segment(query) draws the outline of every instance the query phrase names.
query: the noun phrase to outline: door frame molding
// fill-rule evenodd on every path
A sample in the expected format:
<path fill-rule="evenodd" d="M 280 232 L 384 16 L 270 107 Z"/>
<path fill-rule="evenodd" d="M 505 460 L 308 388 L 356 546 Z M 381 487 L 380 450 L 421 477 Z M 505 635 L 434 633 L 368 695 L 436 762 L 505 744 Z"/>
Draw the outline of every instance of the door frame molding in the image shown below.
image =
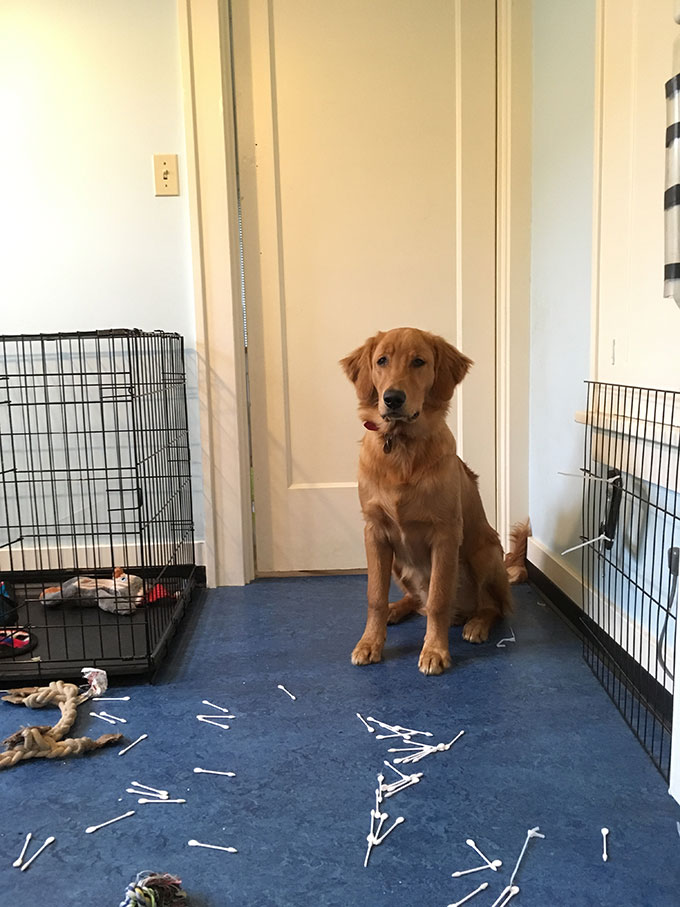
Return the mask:
<path fill-rule="evenodd" d="M 208 585 L 241 585 L 254 579 L 254 563 L 245 356 L 241 300 L 237 192 L 236 138 L 233 105 L 230 20 L 231 0 L 177 0 L 184 103 L 187 163 L 196 318 Z M 531 0 L 497 0 L 497 126 L 496 457 L 497 523 L 502 543 L 506 546 L 510 524 L 528 513 L 529 311 L 531 168 Z"/>
<path fill-rule="evenodd" d="M 496 315 L 497 354 L 496 371 L 496 405 L 497 421 L 496 450 L 497 526 L 503 547 L 507 549 L 511 525 L 529 516 L 529 408 L 531 225 L 531 202 L 532 0 L 497 0 L 497 212 Z"/>
<path fill-rule="evenodd" d="M 206 541 L 205 549 L 208 586 L 242 585 L 254 579 L 254 562 L 244 330 L 241 299 L 235 136 L 232 95 L 229 0 L 178 0 L 177 4 L 183 91 L 196 327 Z"/>

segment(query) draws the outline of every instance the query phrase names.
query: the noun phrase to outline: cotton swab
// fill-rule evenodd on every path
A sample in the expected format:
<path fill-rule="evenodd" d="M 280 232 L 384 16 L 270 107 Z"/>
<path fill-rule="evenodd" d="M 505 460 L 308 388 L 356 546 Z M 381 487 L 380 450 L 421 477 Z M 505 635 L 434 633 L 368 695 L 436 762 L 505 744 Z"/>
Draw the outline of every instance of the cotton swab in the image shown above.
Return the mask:
<path fill-rule="evenodd" d="M 213 719 L 222 717 L 220 716 L 213 716 L 197 715 L 196 718 L 200 721 L 219 727 L 222 729 L 229 729 L 231 725 L 227 724 L 223 724 Z"/>
<path fill-rule="evenodd" d="M 512 890 L 512 886 L 508 885 L 503 890 L 499 896 L 493 904 L 492 907 L 500 907 L 505 902 L 505 898 L 510 894 Z"/>
<path fill-rule="evenodd" d="M 410 776 L 408 779 L 391 785 L 385 786 L 382 789 L 385 799 L 395 795 L 405 789 L 418 783 L 422 777 L 422 773 Z"/>
<path fill-rule="evenodd" d="M 21 866 L 21 871 L 25 871 L 37 857 L 44 849 L 55 841 L 55 836 L 49 836 L 45 841 L 41 847 L 34 853 L 28 861 Z"/>
<path fill-rule="evenodd" d="M 392 726 L 378 720 L 371 716 L 367 716 L 367 721 L 371 721 L 383 728 L 387 730 L 392 731 L 400 735 L 406 734 L 413 735 L 421 735 L 429 737 L 434 736 L 431 732 L 420 731 L 403 727 L 398 725 Z"/>
<path fill-rule="evenodd" d="M 527 847 L 530 838 L 535 837 L 545 838 L 545 835 L 539 833 L 539 828 L 538 826 L 527 831 L 527 836 L 514 869 L 510 879 L 508 888 L 513 887 L 514 880 Z"/>
<path fill-rule="evenodd" d="M 139 798 L 137 802 L 140 804 L 161 803 L 166 804 L 181 804 L 186 803 L 186 799 L 178 799 L 156 798 Z"/>
<path fill-rule="evenodd" d="M 455 878 L 480 871 L 491 870 L 497 872 L 503 862 L 499 860 L 494 860 L 494 861 L 485 863 L 484 865 L 461 871 L 454 872 L 450 875 Z"/>
<path fill-rule="evenodd" d="M 610 542 L 614 540 L 608 538 L 605 533 L 601 533 L 601 534 L 594 538 L 586 541 L 582 543 L 569 548 L 559 553 L 561 556 L 574 551 L 596 543 L 602 541 L 602 540 Z"/>
<path fill-rule="evenodd" d="M 381 812 L 380 807 L 382 800 L 382 792 L 384 777 L 380 772 L 377 776 L 378 785 L 375 790 L 375 809 L 371 809 L 371 825 L 369 833 L 366 838 L 367 842 L 367 849 L 364 861 L 364 868 L 368 867 L 367 866 L 372 848 L 375 844 L 384 823 L 388 817 L 388 814 Z M 376 831 L 375 826 L 376 819 L 379 823 Z"/>
<path fill-rule="evenodd" d="M 405 821 L 404 817 L 402 816 L 396 818 L 392 826 L 385 831 L 380 837 L 380 827 L 373 839 L 373 844 L 377 846 L 382 843 L 385 839 L 394 829 L 397 826 Z"/>
<path fill-rule="evenodd" d="M 110 718 L 106 717 L 102 714 L 94 712 L 90 712 L 90 716 L 98 718 L 112 725 L 114 725 L 116 722 Z"/>
<path fill-rule="evenodd" d="M 94 826 L 90 826 L 85 829 L 85 833 L 89 834 L 95 832 L 101 828 L 102 828 L 113 823 L 131 816 L 135 814 L 135 810 L 131 810 L 123 814 L 98 825 Z"/>
<path fill-rule="evenodd" d="M 507 896 L 498 907 L 507 907 L 510 901 L 514 897 L 518 894 L 520 890 L 518 886 L 514 885 L 512 886 L 508 886 L 507 892 Z"/>
<path fill-rule="evenodd" d="M 383 824 L 388 817 L 388 813 L 382 813 L 376 806 L 376 810 L 371 810 L 371 828 L 369 833 L 366 838 L 367 842 L 367 849 L 364 861 L 364 868 L 368 867 L 367 866 L 372 848 L 376 842 L 376 835 L 379 835 Z M 378 820 L 378 826 L 377 830 L 374 829 L 375 821 Z"/>
<path fill-rule="evenodd" d="M 607 836 L 609 833 L 609 829 L 605 827 L 601 828 L 601 832 L 603 839 L 603 846 L 602 859 L 604 862 L 608 861 L 607 840 Z"/>
<path fill-rule="evenodd" d="M 131 697 L 129 696 L 125 696 L 121 697 L 93 697 L 91 701 L 130 701 Z"/>
<path fill-rule="evenodd" d="M 492 863 L 497 865 L 495 871 L 502 865 L 502 861 L 498 860 L 490 861 L 481 851 L 477 846 L 474 840 L 470 838 L 466 839 L 466 844 L 469 846 L 492 868 Z"/>
<path fill-rule="evenodd" d="M 138 788 L 134 788 L 130 787 L 132 788 L 127 788 L 125 792 L 138 796 L 138 797 L 143 794 L 148 796 L 152 795 L 152 792 L 142 790 Z M 153 794 L 153 796 L 161 800 L 168 800 L 168 794 L 159 795 Z"/>
<path fill-rule="evenodd" d="M 401 780 L 404 780 L 411 776 L 405 774 L 398 769 L 388 761 L 384 761 L 383 764 L 391 769 L 397 774 L 399 775 Z"/>
<path fill-rule="evenodd" d="M 203 704 L 216 709 L 224 713 L 229 713 L 229 709 L 219 706 L 207 700 L 203 700 L 202 703 Z M 236 717 L 233 715 L 229 715 L 230 718 Z"/>
<path fill-rule="evenodd" d="M 150 786 L 141 783 L 137 781 L 130 782 L 133 787 L 141 788 L 145 791 L 150 791 L 154 794 L 165 797 L 169 796 L 169 792 L 165 790 L 160 789 L 156 789 Z"/>
<path fill-rule="evenodd" d="M 99 717 L 105 718 L 110 720 L 114 722 L 127 723 L 126 719 L 116 716 L 111 715 L 104 711 L 100 711 Z"/>
<path fill-rule="evenodd" d="M 504 638 L 500 640 L 496 643 L 496 648 L 505 648 L 507 643 L 512 642 L 512 643 L 516 642 L 516 637 L 514 631 L 512 627 L 510 627 L 511 637 Z"/>
<path fill-rule="evenodd" d="M 188 841 L 188 846 L 193 846 L 206 848 L 224 851 L 231 853 L 238 853 L 237 849 L 233 847 L 228 847 L 209 844 L 202 843 L 193 839 Z"/>
<path fill-rule="evenodd" d="M 19 857 L 12 863 L 13 867 L 17 867 L 21 866 L 24 857 L 30 841 L 32 837 L 32 833 L 30 831 L 27 835 Z"/>
<path fill-rule="evenodd" d="M 441 743 L 434 745 L 429 745 L 419 744 L 420 749 L 415 750 L 409 755 L 394 759 L 395 764 L 403 764 L 414 763 L 419 761 L 426 756 L 438 752 L 448 751 L 451 747 L 465 732 L 462 729 L 457 736 L 447 744 Z M 397 752 L 401 751 L 408 752 L 408 750 L 391 749 L 387 752 Z"/>
<path fill-rule="evenodd" d="M 468 901 L 477 894 L 484 890 L 488 887 L 489 882 L 484 882 L 476 889 L 457 902 L 448 905 L 448 907 L 459 907 Z"/>
<path fill-rule="evenodd" d="M 356 715 L 364 725 L 370 734 L 375 732 L 375 728 L 369 725 L 365 719 L 363 718 L 361 714 L 357 712 Z"/>
<path fill-rule="evenodd" d="M 120 751 L 119 751 L 118 755 L 121 756 L 127 752 L 138 743 L 143 740 L 148 738 L 148 734 L 142 734 L 137 739 L 127 746 Z"/>
<path fill-rule="evenodd" d="M 586 479 L 608 483 L 612 483 L 621 478 L 619 473 L 609 477 L 600 477 L 586 473 L 570 473 L 562 471 L 558 471 L 557 474 L 568 477 L 576 477 L 582 479 L 586 478 Z"/>
<path fill-rule="evenodd" d="M 231 777 L 235 777 L 235 772 L 225 771 L 209 770 L 202 768 L 197 767 L 193 769 L 193 773 L 204 773 L 217 775 L 221 775 Z"/>
<path fill-rule="evenodd" d="M 277 687 L 279 689 L 286 693 L 291 699 L 292 700 L 294 701 L 298 698 L 288 690 L 282 684 L 278 684 Z"/>

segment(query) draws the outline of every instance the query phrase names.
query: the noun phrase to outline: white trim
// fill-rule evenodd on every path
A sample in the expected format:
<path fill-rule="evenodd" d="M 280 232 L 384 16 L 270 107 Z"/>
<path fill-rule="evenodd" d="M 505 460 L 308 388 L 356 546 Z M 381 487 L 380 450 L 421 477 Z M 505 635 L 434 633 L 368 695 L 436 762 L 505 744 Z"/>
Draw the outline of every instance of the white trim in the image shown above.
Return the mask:
<path fill-rule="evenodd" d="M 455 288 L 456 310 L 455 344 L 460 350 L 464 349 L 463 314 L 463 269 L 462 265 L 463 257 L 462 231 L 460 227 L 463 218 L 462 191 L 463 157 L 463 144 L 460 138 L 463 134 L 462 113 L 463 109 L 462 90 L 462 65 L 463 59 L 461 43 L 462 21 L 461 0 L 455 0 L 453 12 L 454 18 L 454 38 L 455 44 L 453 53 L 455 75 L 454 79 L 455 91 L 455 133 L 456 137 L 454 158 L 455 162 L 455 221 L 456 225 L 455 248 Z M 465 381 L 457 389 L 452 404 L 454 410 L 455 434 L 459 446 L 458 455 L 465 460 L 464 429 Z"/>
<path fill-rule="evenodd" d="M 590 376 L 592 380 L 598 380 L 599 368 L 600 298 L 601 233 L 602 181 L 602 166 L 604 71 L 604 0 L 596 0 L 594 79 L 593 167 L 592 214 L 591 290 L 590 364 Z"/>
<path fill-rule="evenodd" d="M 348 482 L 330 482 L 308 483 L 293 483 L 288 485 L 288 490 L 308 490 L 331 489 L 358 488 L 358 481 L 350 481 Z"/>
<path fill-rule="evenodd" d="M 669 794 L 680 804 L 680 746 L 677 741 L 678 728 L 680 728 L 680 695 L 673 695 L 673 710 L 672 725 L 675 730 L 675 734 L 671 737 L 670 771 L 670 775 Z M 676 645 L 675 650 L 674 673 L 674 677 L 680 677 L 680 645 Z"/>
<path fill-rule="evenodd" d="M 177 0 L 184 93 L 188 175 L 193 250 L 202 449 L 208 585 L 242 585 L 254 577 L 244 341 L 241 311 L 235 149 L 232 94 L 228 0 Z"/>
<path fill-rule="evenodd" d="M 660 667 L 655 658 L 656 647 L 654 638 L 643 625 L 635 621 L 628 613 L 612 600 L 607 601 L 599 594 L 601 617 L 599 624 L 603 630 L 647 672 L 669 691 L 673 692 L 673 682 Z M 564 593 L 573 602 L 583 611 L 583 588 L 581 577 L 564 561 L 556 557 L 544 544 L 534 537 L 529 537 L 527 549 L 527 559 Z M 679 646 L 671 656 L 677 661 Z"/>
<path fill-rule="evenodd" d="M 531 193 L 531 32 L 532 10 L 531 0 L 497 0 L 497 302 L 496 421 L 497 517 L 496 521 L 502 544 L 507 547 L 511 524 L 526 518 L 528 513 L 529 411 L 529 341 Z"/>
<path fill-rule="evenodd" d="M 208 565 L 207 562 L 208 547 L 205 540 L 197 540 L 194 545 L 196 565 L 206 567 L 206 574 Z"/>
<path fill-rule="evenodd" d="M 575 421 L 590 426 L 592 437 L 592 453 L 595 460 L 634 477 L 636 481 L 649 483 L 673 491 L 673 478 L 678 475 L 678 444 L 680 440 L 680 415 L 675 411 L 673 394 L 629 387 L 619 388 L 607 385 L 598 386 L 590 412 L 576 412 Z M 598 408 L 602 396 L 602 409 Z"/>
<path fill-rule="evenodd" d="M 557 556 L 543 543 L 533 536 L 528 539 L 527 552 L 527 560 L 539 570 L 566 595 L 569 599 L 582 608 L 582 585 L 581 576 L 563 560 Z"/>

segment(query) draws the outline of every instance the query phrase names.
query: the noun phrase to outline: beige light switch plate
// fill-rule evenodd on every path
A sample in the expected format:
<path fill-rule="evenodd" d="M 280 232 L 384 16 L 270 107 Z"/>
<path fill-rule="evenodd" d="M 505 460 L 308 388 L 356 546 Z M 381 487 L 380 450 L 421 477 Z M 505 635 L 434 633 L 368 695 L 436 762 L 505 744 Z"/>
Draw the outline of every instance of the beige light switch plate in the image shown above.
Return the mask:
<path fill-rule="evenodd" d="M 179 195 L 178 177 L 178 156 L 175 154 L 153 154 L 153 161 L 155 194 L 157 196 L 175 196 Z"/>

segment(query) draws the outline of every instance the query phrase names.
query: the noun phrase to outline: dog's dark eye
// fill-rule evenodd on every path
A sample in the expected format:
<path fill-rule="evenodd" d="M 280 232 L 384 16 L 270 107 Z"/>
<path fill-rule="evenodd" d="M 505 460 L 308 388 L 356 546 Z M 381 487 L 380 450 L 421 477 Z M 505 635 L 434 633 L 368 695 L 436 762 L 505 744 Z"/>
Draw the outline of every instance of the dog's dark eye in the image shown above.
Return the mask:
<path fill-rule="evenodd" d="M 412 366 L 416 368 L 420 368 L 426 364 L 424 360 L 419 357 L 415 357 L 412 362 Z"/>
<path fill-rule="evenodd" d="M 386 356 L 381 356 L 377 361 L 376 365 L 380 366 L 384 366 L 387 365 L 388 360 Z"/>

